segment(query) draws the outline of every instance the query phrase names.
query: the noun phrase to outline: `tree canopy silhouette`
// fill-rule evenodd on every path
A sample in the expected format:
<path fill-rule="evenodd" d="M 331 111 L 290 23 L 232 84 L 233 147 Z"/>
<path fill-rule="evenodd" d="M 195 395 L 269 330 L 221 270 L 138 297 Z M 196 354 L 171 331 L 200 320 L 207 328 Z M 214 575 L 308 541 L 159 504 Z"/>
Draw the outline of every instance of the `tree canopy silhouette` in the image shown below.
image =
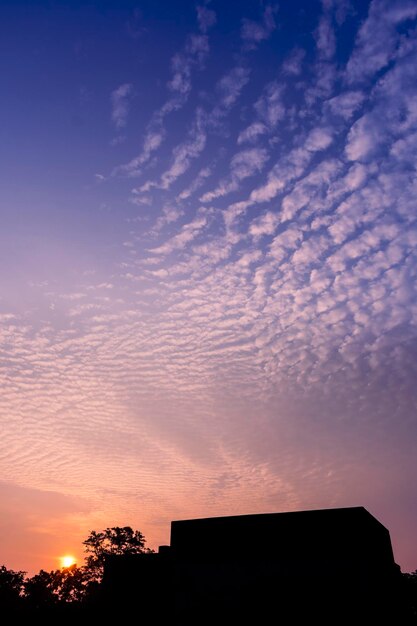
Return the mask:
<path fill-rule="evenodd" d="M 128 526 L 107 528 L 100 532 L 92 531 L 84 542 L 86 556 L 84 565 L 79 567 L 75 564 L 71 566 L 51 571 L 40 570 L 37 574 L 26 578 L 26 572 L 10 570 L 4 566 L 0 566 L 0 608 L 15 611 L 26 611 L 40 613 L 73 610 L 83 610 L 96 605 L 99 598 L 99 592 L 106 556 L 114 554 L 119 555 L 148 553 L 153 551 L 145 547 L 146 540 L 143 534 L 139 531 Z"/>
<path fill-rule="evenodd" d="M 62 603 L 82 602 L 85 598 L 89 590 L 90 582 L 89 572 L 83 567 L 78 567 L 74 565 L 49 572 L 42 570 L 37 574 L 25 581 L 24 588 L 24 594 L 27 601 L 32 608 L 39 608 L 53 606 Z"/>
<path fill-rule="evenodd" d="M 101 580 L 103 572 L 105 559 L 109 555 L 118 555 L 150 553 L 154 551 L 145 547 L 146 540 L 143 534 L 139 530 L 134 530 L 129 526 L 123 527 L 115 527 L 107 528 L 100 532 L 92 531 L 83 543 L 87 554 L 85 567 L 89 572 L 92 579 L 97 581 Z"/>
<path fill-rule="evenodd" d="M 22 571 L 16 571 L 7 569 L 3 564 L 0 568 L 0 605 L 3 609 L 6 608 L 10 609 L 18 606 L 20 602 L 24 587 L 25 576 L 26 572 Z"/>

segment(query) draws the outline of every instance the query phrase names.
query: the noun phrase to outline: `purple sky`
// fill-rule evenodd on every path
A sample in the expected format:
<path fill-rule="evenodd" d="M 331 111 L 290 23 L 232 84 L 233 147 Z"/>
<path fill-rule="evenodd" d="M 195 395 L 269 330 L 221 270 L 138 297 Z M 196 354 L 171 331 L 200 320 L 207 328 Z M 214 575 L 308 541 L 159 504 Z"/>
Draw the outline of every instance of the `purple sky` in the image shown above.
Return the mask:
<path fill-rule="evenodd" d="M 33 570 L 58 567 L 57 557 L 66 552 L 82 557 L 81 542 L 90 530 L 125 524 L 142 530 L 152 547 L 169 542 L 169 521 L 177 518 L 363 505 L 390 530 L 397 561 L 405 572 L 417 569 L 417 419 L 417 208 L 417 0 L 294 0 L 282 3 L 201 1 L 54 2 L 17 0 L 1 3 L 2 91 L 0 278 L 1 393 L 0 398 L 0 561 L 10 567 Z"/>

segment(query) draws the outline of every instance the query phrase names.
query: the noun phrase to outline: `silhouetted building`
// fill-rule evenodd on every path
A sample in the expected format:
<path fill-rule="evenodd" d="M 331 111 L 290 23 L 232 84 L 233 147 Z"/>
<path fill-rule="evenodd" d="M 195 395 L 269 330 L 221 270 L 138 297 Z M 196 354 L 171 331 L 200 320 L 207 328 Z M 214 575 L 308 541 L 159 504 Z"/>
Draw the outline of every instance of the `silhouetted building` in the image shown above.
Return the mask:
<path fill-rule="evenodd" d="M 275 621 L 285 617 L 295 621 L 311 617 L 325 621 L 361 623 L 365 620 L 398 620 L 397 589 L 400 569 L 395 564 L 388 530 L 363 507 L 225 517 L 178 521 L 171 522 L 171 545 L 161 547 L 159 553 L 126 557 L 110 557 L 106 564 L 103 582 L 104 596 L 109 610 L 131 610 L 137 603 L 139 597 L 147 601 L 149 610 L 174 623 L 212 623 L 221 617 L 235 620 L 252 618 L 255 623 L 272 615 Z"/>

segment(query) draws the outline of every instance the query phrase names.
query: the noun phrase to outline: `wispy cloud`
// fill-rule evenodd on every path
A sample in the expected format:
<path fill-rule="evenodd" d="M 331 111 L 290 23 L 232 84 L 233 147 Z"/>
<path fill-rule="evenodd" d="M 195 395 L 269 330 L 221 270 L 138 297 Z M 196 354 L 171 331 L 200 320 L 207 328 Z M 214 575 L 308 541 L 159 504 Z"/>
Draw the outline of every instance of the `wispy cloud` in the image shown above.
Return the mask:
<path fill-rule="evenodd" d="M 190 185 L 181 191 L 178 195 L 178 200 L 181 201 L 187 200 L 191 196 L 203 185 L 207 178 L 209 178 L 212 174 L 212 167 L 208 166 L 201 169 Z"/>
<path fill-rule="evenodd" d="M 331 17 L 329 14 L 324 14 L 321 18 L 315 33 L 316 43 L 320 59 L 327 60 L 327 61 L 333 58 L 336 50 L 336 37 L 332 26 Z"/>
<path fill-rule="evenodd" d="M 282 101 L 283 85 L 280 85 L 274 81 L 268 84 L 264 89 L 262 94 L 254 104 L 254 108 L 256 115 L 256 120 L 246 128 L 240 132 L 237 142 L 241 144 L 245 142 L 253 142 L 263 135 L 269 133 L 275 129 L 279 121 L 283 120 L 285 113 L 285 108 Z"/>
<path fill-rule="evenodd" d="M 359 30 L 354 51 L 347 65 L 346 79 L 349 83 L 366 80 L 376 72 L 385 67 L 395 56 L 396 50 L 400 37 L 397 26 L 404 22 L 415 18 L 417 14 L 417 7 L 414 1 L 407 2 L 383 0 L 376 2 L 371 2 L 368 16 Z"/>
<path fill-rule="evenodd" d="M 166 101 L 153 115 L 146 130 L 141 153 L 126 164 L 115 168 L 113 174 L 126 174 L 130 176 L 136 176 L 140 174 L 142 168 L 159 148 L 166 138 L 165 119 L 168 115 L 181 109 L 187 101 L 191 91 L 191 76 L 193 68 L 202 69 L 209 52 L 208 36 L 204 34 L 207 29 L 202 29 L 203 34 L 190 34 L 187 39 L 183 50 L 172 57 L 171 62 L 171 77 L 167 84 L 168 91 L 172 94 Z"/>
<path fill-rule="evenodd" d="M 265 124 L 258 121 L 250 124 L 250 125 L 240 132 L 237 141 L 239 145 L 247 142 L 252 143 L 256 142 L 259 137 L 266 134 L 268 130 Z"/>
<path fill-rule="evenodd" d="M 250 70 L 246 67 L 240 66 L 236 66 L 229 72 L 222 77 L 217 84 L 216 88 L 220 96 L 219 109 L 215 108 L 215 112 L 222 108 L 226 110 L 233 106 L 240 94 L 243 88 L 249 81 Z"/>
<path fill-rule="evenodd" d="M 205 129 L 205 120 L 201 111 L 197 111 L 196 118 L 192 128 L 189 133 L 189 138 L 173 150 L 173 157 L 171 165 L 162 175 L 159 181 L 148 181 L 138 188 L 138 192 L 147 192 L 153 188 L 167 189 L 182 175 L 187 171 L 193 159 L 197 158 L 203 150 L 206 144 L 207 135 Z"/>
<path fill-rule="evenodd" d="M 295 47 L 290 53 L 284 61 L 282 65 L 282 69 L 285 75 L 299 76 L 302 71 L 302 65 L 305 55 L 305 50 L 301 48 Z"/>
<path fill-rule="evenodd" d="M 278 6 L 266 5 L 261 21 L 255 21 L 244 18 L 242 21 L 241 36 L 244 43 L 248 49 L 253 49 L 262 41 L 268 39 L 276 27 L 275 16 L 278 10 Z"/>
<path fill-rule="evenodd" d="M 169 254 L 175 250 L 182 249 L 188 244 L 195 239 L 200 232 L 207 224 L 207 218 L 204 216 L 199 216 L 191 222 L 184 225 L 179 233 L 162 245 L 150 250 L 152 253 L 160 255 L 165 255 Z"/>
<path fill-rule="evenodd" d="M 218 186 L 213 190 L 205 193 L 200 199 L 201 202 L 210 202 L 216 198 L 224 196 L 229 193 L 238 190 L 241 181 L 261 171 L 268 159 L 268 155 L 266 149 L 257 148 L 240 151 L 232 157 L 230 165 L 230 174 L 228 178 L 221 180 Z"/>
<path fill-rule="evenodd" d="M 133 85 L 129 83 L 126 83 L 121 85 L 111 93 L 112 113 L 112 120 L 116 128 L 120 129 L 126 126 L 130 103 L 130 99 L 132 95 Z"/>
<path fill-rule="evenodd" d="M 365 100 L 365 96 L 363 92 L 359 91 L 346 91 L 332 98 L 327 102 L 332 113 L 332 114 L 340 116 L 346 119 L 350 119 L 352 116 L 359 108 Z"/>
<path fill-rule="evenodd" d="M 175 147 L 172 153 L 172 162 L 169 168 L 161 175 L 160 180 L 148 180 L 136 190 L 145 194 L 153 188 L 167 189 L 181 176 L 187 171 L 193 160 L 200 156 L 206 145 L 208 130 L 219 123 L 229 112 L 239 97 L 243 88 L 249 80 L 249 70 L 241 66 L 237 66 L 223 76 L 218 82 L 216 86 L 219 97 L 219 101 L 209 113 L 200 108 L 196 110 L 194 121 L 190 131 L 188 139 Z"/>
<path fill-rule="evenodd" d="M 268 173 L 266 182 L 258 187 L 253 189 L 246 200 L 238 201 L 230 206 L 224 213 L 224 218 L 228 227 L 232 226 L 236 219 L 246 212 L 247 208 L 259 203 L 269 202 L 285 190 L 288 184 L 302 175 L 310 162 L 314 153 L 322 151 L 329 147 L 333 140 L 331 128 L 317 127 L 312 129 L 305 139 L 305 142 L 303 147 L 293 149 L 289 154 L 278 161 Z"/>
<path fill-rule="evenodd" d="M 201 32 L 205 33 L 215 24 L 217 19 L 216 14 L 213 10 L 201 5 L 202 6 L 197 6 L 197 16 L 199 25 Z"/>

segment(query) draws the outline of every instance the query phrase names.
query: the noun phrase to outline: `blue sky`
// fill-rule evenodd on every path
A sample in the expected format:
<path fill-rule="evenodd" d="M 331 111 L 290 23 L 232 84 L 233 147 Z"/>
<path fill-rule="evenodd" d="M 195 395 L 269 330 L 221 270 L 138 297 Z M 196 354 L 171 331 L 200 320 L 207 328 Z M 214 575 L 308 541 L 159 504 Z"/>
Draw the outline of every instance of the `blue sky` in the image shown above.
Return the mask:
<path fill-rule="evenodd" d="M 60 550 L 76 552 L 89 529 L 129 523 L 143 531 L 152 546 L 168 541 L 170 519 L 363 504 L 391 530 L 397 562 L 407 571 L 417 567 L 415 486 L 417 301 L 416 292 L 417 2 L 412 0 L 256 2 L 2 2 L 1 9 L 2 228 L 0 234 L 0 329 L 2 341 L 0 417 L 2 426 L 0 466 L 6 565 L 24 568 L 53 566 Z"/>

